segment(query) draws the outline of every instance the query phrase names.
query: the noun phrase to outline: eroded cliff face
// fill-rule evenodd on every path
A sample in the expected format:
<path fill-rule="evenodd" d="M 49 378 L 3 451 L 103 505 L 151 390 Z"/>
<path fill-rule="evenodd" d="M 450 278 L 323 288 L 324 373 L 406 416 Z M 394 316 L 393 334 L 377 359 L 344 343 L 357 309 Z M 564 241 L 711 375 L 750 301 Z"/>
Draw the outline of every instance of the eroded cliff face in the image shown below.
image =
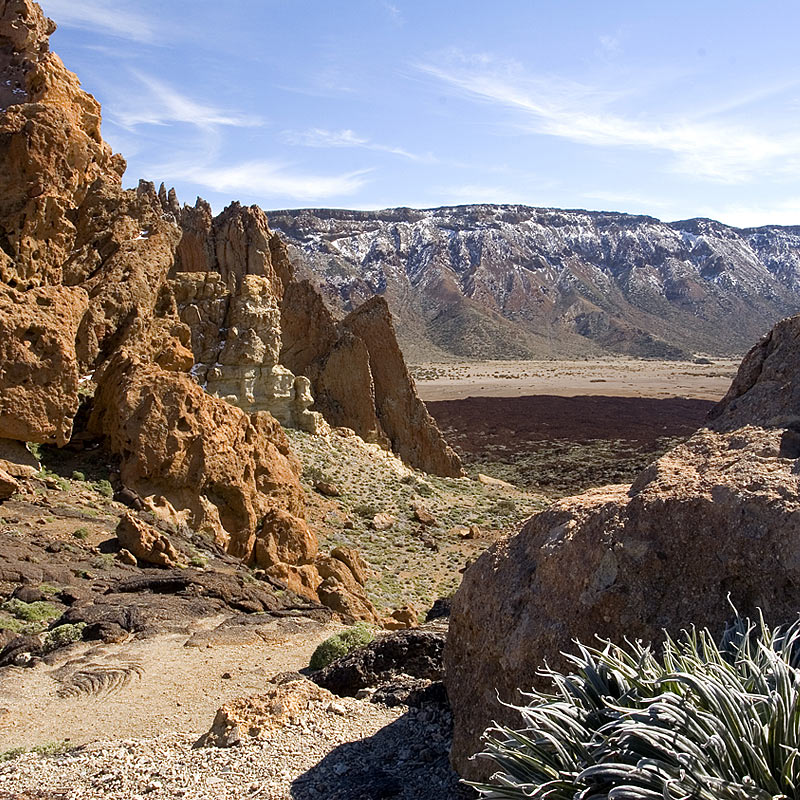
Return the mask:
<path fill-rule="evenodd" d="M 800 226 L 736 229 L 704 218 L 668 223 L 650 217 L 618 213 L 487 204 L 420 210 L 401 208 L 372 211 L 313 209 L 269 212 L 273 228 L 283 236 L 306 277 L 312 279 L 328 301 L 349 312 L 374 294 L 385 296 L 400 329 L 403 352 L 413 361 L 434 360 L 446 353 L 469 359 L 580 357 L 616 353 L 655 358 L 681 358 L 696 352 L 738 355 L 780 318 L 799 310 L 797 289 L 800 284 Z"/>
<path fill-rule="evenodd" d="M 298 464 L 276 419 L 313 428 L 324 425 L 319 414 L 307 411 L 312 402 L 307 378 L 296 377 L 280 364 L 280 299 L 291 272 L 285 249 L 269 231 L 262 213 L 234 206 L 219 221 L 212 238 L 210 211 L 204 206 L 182 211 L 174 194 L 143 181 L 135 191 L 121 188 L 125 163 L 100 138 L 100 107 L 49 49 L 48 38 L 55 28 L 32 0 L 0 0 L 0 104 L 0 357 L 0 438 L 64 445 L 71 441 L 82 388 L 96 387 L 88 429 L 81 436 L 99 436 L 122 460 L 121 480 L 154 513 L 203 533 L 246 562 L 259 563 L 271 552 L 270 569 L 291 576 L 301 567 L 311 576 L 300 588 L 309 599 L 319 599 L 328 557 L 316 553 L 316 539 L 304 521 Z M 341 612 L 373 620 L 375 612 L 353 575 L 328 591 L 327 603 Z M 188 373 L 194 369 L 210 390 L 244 409 L 210 396 Z M 184 309 L 193 308 L 192 327 L 181 321 L 176 293 Z M 276 539 L 284 543 L 282 550 L 269 547 Z M 224 325 L 227 339 L 218 339 Z"/>
<path fill-rule="evenodd" d="M 215 218 L 207 204 L 200 200 L 194 207 L 186 207 L 179 215 L 184 234 L 178 249 L 171 284 L 177 298 L 181 320 L 191 328 L 195 362 L 194 375 L 207 391 L 248 411 L 267 410 L 286 424 L 317 432 L 327 425 L 350 427 L 366 440 L 392 449 L 409 464 L 428 472 L 448 476 L 462 475 L 460 460 L 448 446 L 419 398 L 400 351 L 388 308 L 373 300 L 340 321 L 335 319 L 316 290 L 308 282 L 296 280 L 283 242 L 270 229 L 261 209 L 233 204 Z M 314 412 L 308 407 L 313 396 Z"/>
<path fill-rule="evenodd" d="M 454 600 L 445 656 L 448 694 L 454 711 L 453 763 L 464 777 L 486 777 L 489 764 L 468 759 L 480 749 L 480 736 L 493 720 L 513 725 L 515 713 L 498 701 L 515 702 L 531 685 L 541 685 L 540 666 L 568 667 L 562 653 L 572 651 L 574 638 L 590 644 L 596 636 L 622 643 L 624 638 L 658 642 L 666 629 L 672 636 L 693 625 L 721 632 L 733 606 L 747 616 L 763 612 L 770 623 L 780 624 L 796 618 L 800 570 L 800 315 L 782 321 L 746 356 L 726 398 L 715 408 L 708 426 L 652 464 L 629 486 L 608 486 L 559 501 L 529 520 L 518 534 L 493 546 L 468 570 Z"/>
<path fill-rule="evenodd" d="M 192 374 L 207 392 L 250 412 L 268 411 L 283 424 L 318 433 L 325 429 L 322 416 L 307 409 L 313 403 L 307 378 L 297 377 L 280 363 L 281 337 L 280 303 L 286 283 L 292 280 L 292 271 L 285 249 L 269 229 L 265 215 L 256 207 L 243 207 L 236 202 L 214 219 L 208 205 L 199 199 L 197 205 L 177 211 L 183 231 L 171 276 L 171 285 L 177 300 L 180 317 L 190 328 L 195 363 Z M 169 208 L 171 196 L 162 187 L 160 194 Z"/>

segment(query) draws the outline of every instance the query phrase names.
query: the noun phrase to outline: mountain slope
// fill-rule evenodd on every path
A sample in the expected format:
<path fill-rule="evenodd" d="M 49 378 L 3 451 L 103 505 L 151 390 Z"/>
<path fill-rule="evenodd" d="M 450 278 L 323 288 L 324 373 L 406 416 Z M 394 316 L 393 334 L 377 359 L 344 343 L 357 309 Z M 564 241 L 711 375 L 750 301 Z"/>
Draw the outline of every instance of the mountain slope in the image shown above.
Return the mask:
<path fill-rule="evenodd" d="M 800 310 L 800 226 L 737 229 L 703 218 L 665 224 L 652 217 L 607 212 L 569 211 L 510 205 L 476 205 L 420 210 L 402 208 L 371 212 L 313 209 L 270 212 L 271 225 L 284 236 L 295 259 L 331 302 L 345 312 L 373 294 L 384 294 L 395 317 L 403 349 L 410 360 L 449 357 L 490 359 L 594 355 L 607 352 L 673 359 L 693 353 L 734 354 L 744 351 L 778 319 Z"/>

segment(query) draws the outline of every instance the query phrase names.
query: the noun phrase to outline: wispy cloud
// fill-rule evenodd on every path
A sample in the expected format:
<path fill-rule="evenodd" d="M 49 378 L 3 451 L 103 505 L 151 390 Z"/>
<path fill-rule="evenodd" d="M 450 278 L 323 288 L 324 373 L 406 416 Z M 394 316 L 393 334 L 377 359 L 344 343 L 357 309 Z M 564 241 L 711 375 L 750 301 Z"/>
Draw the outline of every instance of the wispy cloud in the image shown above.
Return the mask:
<path fill-rule="evenodd" d="M 312 128 L 304 131 L 285 131 L 283 135 L 284 141 L 290 144 L 319 148 L 357 148 L 388 153 L 415 161 L 424 161 L 429 163 L 436 160 L 431 154 L 419 155 L 399 147 L 377 143 L 358 135 L 350 129 L 344 129 L 335 131 L 319 128 Z"/>
<path fill-rule="evenodd" d="M 768 100 L 772 102 L 777 98 L 790 92 L 797 91 L 800 86 L 800 80 L 792 78 L 786 81 L 750 89 L 726 98 L 721 98 L 704 106 L 697 118 L 701 119 L 714 116 L 727 114 Z"/>
<path fill-rule="evenodd" d="M 746 204 L 742 203 L 738 204 L 711 205 L 701 206 L 697 212 L 696 216 L 704 216 L 737 227 L 755 227 L 769 225 L 800 225 L 800 196 L 795 196 L 782 200 L 770 202 Z"/>
<path fill-rule="evenodd" d="M 405 22 L 403 15 L 397 5 L 386 0 L 382 0 L 381 4 L 388 13 L 393 24 L 397 26 L 402 26 Z"/>
<path fill-rule="evenodd" d="M 126 7 L 127 4 L 118 0 L 42 0 L 43 9 L 58 25 L 103 33 L 143 43 L 152 43 L 155 39 L 155 31 L 151 21 L 141 14 Z"/>
<path fill-rule="evenodd" d="M 147 89 L 146 93 L 136 92 L 134 104 L 127 100 L 110 104 L 110 117 L 115 123 L 128 130 L 132 129 L 140 125 L 169 125 L 179 123 L 189 124 L 201 128 L 212 129 L 219 126 L 240 127 L 253 127 L 262 125 L 263 121 L 259 118 L 231 111 L 226 111 L 194 100 L 160 80 L 139 72 L 134 72 L 135 78 Z"/>
<path fill-rule="evenodd" d="M 530 76 L 516 65 L 483 56 L 470 59 L 453 59 L 447 65 L 421 64 L 419 69 L 468 97 L 502 106 L 520 114 L 519 128 L 528 132 L 552 136 L 595 147 L 623 147 L 664 152 L 672 156 L 672 170 L 729 183 L 744 181 L 800 153 L 800 137 L 794 132 L 782 135 L 764 133 L 737 122 L 727 124 L 686 119 L 655 119 L 651 116 L 614 113 L 610 108 L 623 95 L 589 85 L 563 80 L 553 76 Z"/>
<path fill-rule="evenodd" d="M 262 198 L 288 198 L 304 202 L 318 202 L 329 198 L 342 197 L 354 194 L 367 184 L 367 169 L 335 175 L 317 175 L 293 171 L 293 165 L 270 161 L 260 160 L 225 166 L 195 164 L 165 165 L 158 168 L 158 172 L 170 180 L 185 180 L 221 192 L 244 192 Z"/>

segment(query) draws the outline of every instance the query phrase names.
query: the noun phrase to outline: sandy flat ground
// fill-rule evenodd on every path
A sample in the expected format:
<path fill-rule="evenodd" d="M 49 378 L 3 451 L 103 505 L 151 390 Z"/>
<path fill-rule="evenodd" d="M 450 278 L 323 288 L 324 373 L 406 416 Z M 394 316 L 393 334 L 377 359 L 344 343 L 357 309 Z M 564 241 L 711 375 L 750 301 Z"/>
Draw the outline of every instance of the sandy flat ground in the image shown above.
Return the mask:
<path fill-rule="evenodd" d="M 683 397 L 716 401 L 724 396 L 742 360 L 738 359 L 714 359 L 709 365 L 687 362 L 614 359 L 587 361 L 514 361 L 416 365 L 412 368 L 420 395 L 424 401 L 454 400 L 469 397 L 514 397 L 526 395 L 545 395 L 566 397 L 588 395 L 653 398 Z"/>
<path fill-rule="evenodd" d="M 57 652 L 54 661 L 29 668 L 6 667 L 0 676 L 0 751 L 66 740 L 72 747 L 96 740 L 154 736 L 176 731 L 197 736 L 209 730 L 217 708 L 236 697 L 262 693 L 271 675 L 305 668 L 316 645 L 342 627 L 333 623 L 324 626 L 308 621 L 304 627 L 282 630 L 281 624 L 267 625 L 259 633 L 245 629 L 226 639 L 214 635 L 214 627 L 223 617 L 197 621 L 192 634 L 167 633 L 114 645 L 80 643 Z M 64 697 L 58 696 L 67 676 L 78 669 L 91 669 L 99 666 L 123 669 L 133 667 L 130 679 L 124 685 L 104 688 L 100 692 Z"/>

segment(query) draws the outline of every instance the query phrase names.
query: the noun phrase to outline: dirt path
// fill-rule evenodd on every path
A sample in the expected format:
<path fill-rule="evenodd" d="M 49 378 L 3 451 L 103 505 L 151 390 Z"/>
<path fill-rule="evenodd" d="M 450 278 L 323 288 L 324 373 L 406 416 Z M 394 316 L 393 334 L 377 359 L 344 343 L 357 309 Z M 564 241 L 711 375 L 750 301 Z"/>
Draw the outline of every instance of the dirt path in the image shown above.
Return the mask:
<path fill-rule="evenodd" d="M 114 645 L 80 643 L 59 651 L 54 661 L 29 668 L 6 668 L 0 675 L 0 751 L 64 741 L 74 746 L 97 740 L 149 737 L 175 731 L 198 736 L 209 729 L 217 707 L 236 696 L 261 692 L 272 674 L 304 668 L 317 644 L 342 626 L 303 619 L 280 620 L 268 619 L 261 624 L 253 624 L 253 614 L 248 624 L 222 625 L 224 617 L 198 621 L 189 634 L 167 633 Z"/>

